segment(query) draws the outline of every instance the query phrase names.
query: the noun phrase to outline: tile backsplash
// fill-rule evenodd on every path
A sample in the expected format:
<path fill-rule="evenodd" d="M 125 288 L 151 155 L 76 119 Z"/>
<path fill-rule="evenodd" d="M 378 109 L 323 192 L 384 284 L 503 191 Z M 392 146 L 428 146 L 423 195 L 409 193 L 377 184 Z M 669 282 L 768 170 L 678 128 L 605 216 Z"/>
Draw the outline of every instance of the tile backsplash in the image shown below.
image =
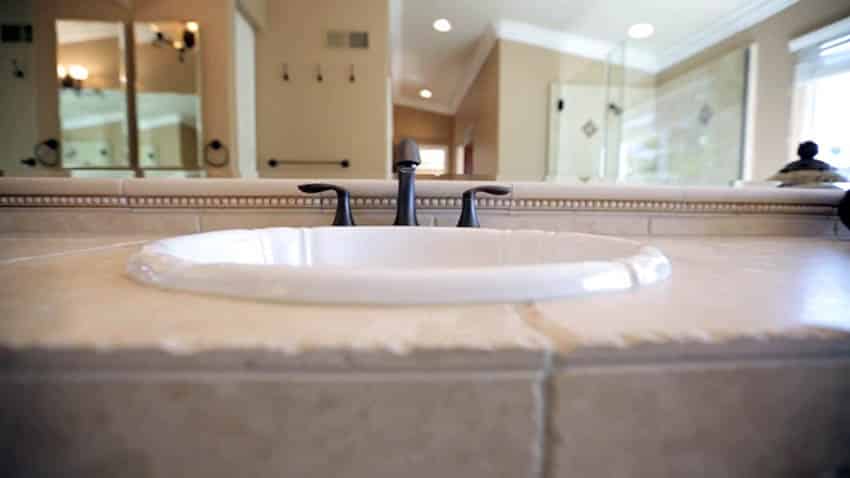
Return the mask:
<path fill-rule="evenodd" d="M 181 234 L 222 229 L 299 226 L 312 227 L 330 224 L 337 200 L 329 194 L 313 196 L 299 192 L 296 185 L 307 181 L 284 180 L 192 180 L 50 179 L 4 178 L 0 180 L 0 232 L 129 234 Z M 497 198 L 483 196 L 478 198 L 482 227 L 568 231 L 627 236 L 660 235 L 774 235 L 836 237 L 846 238 L 849 234 L 837 221 L 836 208 L 843 194 L 840 190 L 816 190 L 649 187 L 565 185 L 545 183 L 508 183 L 512 194 Z M 366 180 L 343 180 L 334 182 L 351 191 L 355 220 L 361 225 L 392 224 L 397 186 L 394 181 Z M 421 181 L 416 187 L 421 225 L 448 227 L 455 226 L 460 212 L 460 195 L 477 182 Z"/>

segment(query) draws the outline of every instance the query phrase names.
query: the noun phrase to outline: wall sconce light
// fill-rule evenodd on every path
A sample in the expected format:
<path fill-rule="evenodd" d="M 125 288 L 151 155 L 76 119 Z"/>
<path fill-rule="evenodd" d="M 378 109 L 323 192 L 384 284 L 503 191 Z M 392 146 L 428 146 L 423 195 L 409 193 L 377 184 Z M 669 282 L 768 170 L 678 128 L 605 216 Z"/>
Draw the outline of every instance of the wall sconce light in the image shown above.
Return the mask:
<path fill-rule="evenodd" d="M 150 24 L 150 28 L 156 34 L 153 43 L 156 47 L 166 45 L 174 49 L 178 52 L 178 59 L 182 64 L 185 60 L 185 56 L 186 52 L 192 50 L 196 46 L 197 40 L 197 33 L 199 29 L 199 24 L 193 21 L 189 21 L 184 24 L 184 29 L 180 38 L 176 39 L 171 38 L 160 30 L 156 24 Z"/>
<path fill-rule="evenodd" d="M 81 65 L 69 65 L 67 68 L 63 65 L 59 64 L 57 67 L 57 75 L 63 89 L 72 89 L 78 93 L 82 90 L 84 82 L 89 78 L 89 74 L 88 69 Z"/>

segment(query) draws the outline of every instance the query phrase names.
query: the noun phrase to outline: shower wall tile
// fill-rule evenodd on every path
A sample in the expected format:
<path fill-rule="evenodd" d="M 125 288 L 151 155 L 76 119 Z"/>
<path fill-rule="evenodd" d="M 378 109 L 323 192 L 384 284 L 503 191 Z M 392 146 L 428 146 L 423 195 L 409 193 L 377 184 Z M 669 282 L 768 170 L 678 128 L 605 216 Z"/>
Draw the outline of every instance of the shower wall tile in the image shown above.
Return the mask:
<path fill-rule="evenodd" d="M 8 445 L 0 449 L 0 464 L 9 478 L 34 476 L 59 477 L 230 478 L 236 476 L 348 477 L 353 478 L 461 476 L 469 478 L 529 476 L 535 459 L 536 428 L 532 374 L 396 375 L 284 375 L 208 374 L 198 379 L 161 376 L 94 378 L 0 380 L 0 440 Z"/>
<path fill-rule="evenodd" d="M 699 365 L 577 368 L 561 371 L 554 378 L 552 435 L 558 438 L 553 443 L 551 477 L 613 477 L 654 478 L 695 477 L 758 478 L 833 477 L 841 466 L 850 466 L 850 408 L 850 362 L 837 360 L 818 362 L 737 363 L 708 366 Z"/>

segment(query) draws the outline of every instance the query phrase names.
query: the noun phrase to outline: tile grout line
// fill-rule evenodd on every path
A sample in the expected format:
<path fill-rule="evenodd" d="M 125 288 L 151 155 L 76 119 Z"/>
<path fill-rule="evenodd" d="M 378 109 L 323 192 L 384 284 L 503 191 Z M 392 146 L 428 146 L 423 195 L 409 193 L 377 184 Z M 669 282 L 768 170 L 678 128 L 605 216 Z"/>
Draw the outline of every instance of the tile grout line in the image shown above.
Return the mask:
<path fill-rule="evenodd" d="M 543 365 L 533 386 L 534 408 L 534 420 L 537 426 L 536 435 L 532 447 L 532 453 L 533 457 L 531 473 L 531 478 L 549 478 L 552 474 L 552 449 L 554 444 L 552 438 L 552 429 L 554 394 L 553 374 L 554 370 L 554 352 L 550 350 L 545 350 Z"/>
<path fill-rule="evenodd" d="M 139 245 L 151 242 L 151 240 L 137 240 L 139 241 L 121 242 L 102 246 L 80 249 L 30 256 L 17 257 L 12 259 L 0 260 L 0 265 L 7 265 L 34 260 L 51 258 L 69 256 L 102 251 L 112 249 L 116 249 Z"/>

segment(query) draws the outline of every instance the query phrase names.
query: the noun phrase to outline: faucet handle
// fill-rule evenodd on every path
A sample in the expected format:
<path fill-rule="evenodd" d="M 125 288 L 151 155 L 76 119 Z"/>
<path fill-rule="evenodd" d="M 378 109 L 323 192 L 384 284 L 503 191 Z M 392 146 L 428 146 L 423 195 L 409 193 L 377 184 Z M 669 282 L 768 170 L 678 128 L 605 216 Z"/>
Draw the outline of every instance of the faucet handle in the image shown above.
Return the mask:
<path fill-rule="evenodd" d="M 303 184 L 298 186 L 299 190 L 305 193 L 314 194 L 330 191 L 336 192 L 337 196 L 337 205 L 335 217 L 333 223 L 334 226 L 355 226 L 350 203 L 350 193 L 345 189 L 332 184 L 318 183 L 312 183 L 310 184 Z"/>
<path fill-rule="evenodd" d="M 462 198 L 462 212 L 458 222 L 457 227 L 465 227 L 476 228 L 480 227 L 476 207 L 476 193 L 480 192 L 488 194 L 501 196 L 509 194 L 511 192 L 510 188 L 502 186 L 482 186 L 470 189 L 464 192 Z"/>

